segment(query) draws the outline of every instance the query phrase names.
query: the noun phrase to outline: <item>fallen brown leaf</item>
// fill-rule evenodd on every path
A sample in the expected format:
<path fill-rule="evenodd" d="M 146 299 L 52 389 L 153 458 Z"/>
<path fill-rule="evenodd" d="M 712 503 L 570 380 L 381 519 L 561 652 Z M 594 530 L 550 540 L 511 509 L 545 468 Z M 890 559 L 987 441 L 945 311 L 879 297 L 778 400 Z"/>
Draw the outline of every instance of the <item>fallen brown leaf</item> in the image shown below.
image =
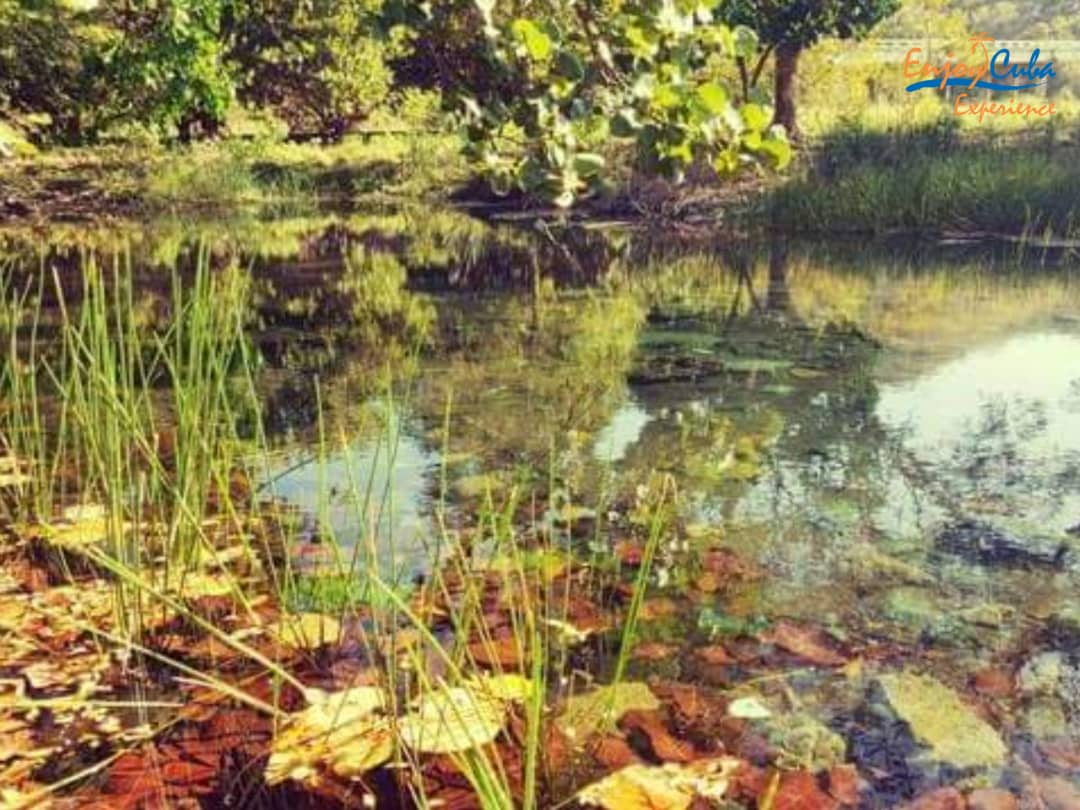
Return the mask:
<path fill-rule="evenodd" d="M 762 640 L 775 645 L 814 665 L 827 667 L 842 666 L 846 663 L 846 658 L 829 647 L 826 634 L 818 628 L 800 626 L 792 622 L 780 620 L 769 631 L 761 635 Z"/>
<path fill-rule="evenodd" d="M 955 787 L 944 787 L 933 790 L 918 797 L 912 801 L 902 806 L 901 810 L 966 810 L 966 801 L 964 797 Z"/>
<path fill-rule="evenodd" d="M 689 763 L 700 757 L 693 745 L 672 735 L 661 711 L 651 711 L 635 710 L 626 713 L 619 722 L 619 727 L 625 732 L 632 747 L 643 752 L 652 760 L 662 762 Z"/>
<path fill-rule="evenodd" d="M 658 661 L 668 659 L 676 655 L 680 649 L 676 646 L 659 642 L 646 642 L 635 646 L 633 650 L 632 657 L 639 660 L 650 661 Z"/>
<path fill-rule="evenodd" d="M 772 805 L 773 810 L 832 810 L 837 807 L 837 801 L 822 790 L 813 774 L 808 771 L 787 772 L 781 776 L 778 789 Z"/>

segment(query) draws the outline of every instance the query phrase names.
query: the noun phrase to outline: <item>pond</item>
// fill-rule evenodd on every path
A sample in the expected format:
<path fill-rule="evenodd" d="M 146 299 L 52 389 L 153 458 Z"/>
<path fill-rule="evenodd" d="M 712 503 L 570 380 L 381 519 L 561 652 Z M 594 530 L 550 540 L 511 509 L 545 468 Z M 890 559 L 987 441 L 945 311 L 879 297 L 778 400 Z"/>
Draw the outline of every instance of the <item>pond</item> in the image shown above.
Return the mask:
<path fill-rule="evenodd" d="M 407 589 L 432 574 L 440 536 L 468 537 L 480 519 L 518 497 L 516 519 L 583 559 L 634 557 L 595 527 L 610 515 L 631 515 L 640 501 L 668 480 L 675 512 L 649 573 L 649 598 L 674 607 L 641 623 L 638 642 L 666 652 L 632 660 L 631 675 L 731 689 L 762 677 L 759 733 L 791 761 L 818 768 L 853 762 L 866 786 L 862 804 L 882 808 L 940 785 L 1000 785 L 1020 793 L 1031 780 L 1076 779 L 1080 741 L 1080 267 L 1074 257 L 931 245 L 722 241 L 606 229 L 490 226 L 448 211 L 398 210 L 306 220 L 202 225 L 166 223 L 125 232 L 57 233 L 32 246 L 15 235 L 6 244 L 13 276 L 50 266 L 72 298 L 85 252 L 125 257 L 142 307 L 152 318 L 170 268 L 185 267 L 201 251 L 217 269 L 237 265 L 252 279 L 246 330 L 261 360 L 254 377 L 268 435 L 266 451 L 251 461 L 258 496 L 298 507 L 306 526 L 303 543 L 367 549 L 367 560 Z M 781 691 L 755 645 L 764 639 L 790 661 Z M 600 678 L 614 663 L 600 655 L 587 665 Z M 698 653 L 719 648 L 729 657 L 720 663 Z"/>

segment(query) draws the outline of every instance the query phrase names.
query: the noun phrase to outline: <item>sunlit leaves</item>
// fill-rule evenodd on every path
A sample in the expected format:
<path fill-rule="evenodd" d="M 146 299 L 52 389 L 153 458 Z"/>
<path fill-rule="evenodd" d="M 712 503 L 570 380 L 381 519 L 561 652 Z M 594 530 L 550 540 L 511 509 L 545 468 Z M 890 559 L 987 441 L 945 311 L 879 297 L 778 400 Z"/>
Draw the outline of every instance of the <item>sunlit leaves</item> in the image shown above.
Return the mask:
<path fill-rule="evenodd" d="M 582 806 L 603 808 L 607 810 L 653 810 L 661 807 L 670 810 L 685 810 L 701 801 L 711 806 L 722 801 L 741 762 L 732 756 L 703 760 L 685 765 L 667 764 L 658 766 L 641 764 L 628 766 L 583 789 L 577 797 Z"/>
<path fill-rule="evenodd" d="M 314 701 L 307 709 L 289 718 L 274 739 L 266 769 L 266 781 L 271 785 L 291 780 L 318 785 L 324 768 L 336 776 L 344 778 L 358 777 L 389 759 L 393 752 L 393 739 L 388 720 L 377 713 L 385 706 L 384 690 L 373 686 L 359 686 L 329 695 L 313 693 L 308 697 Z"/>
<path fill-rule="evenodd" d="M 466 688 L 457 687 L 437 691 L 421 697 L 416 710 L 401 721 L 400 730 L 402 740 L 413 749 L 426 753 L 443 754 L 460 752 L 491 743 L 502 729 L 505 719 L 505 705 L 502 701 L 476 693 Z"/>
<path fill-rule="evenodd" d="M 766 135 L 769 111 L 757 106 L 742 115 L 732 92 L 717 78 L 713 65 L 717 54 L 733 58 L 758 48 L 752 30 L 715 24 L 709 4 L 671 0 L 658 3 L 630 2 L 602 12 L 589 6 L 575 7 L 575 13 L 555 18 L 499 19 L 497 6 L 481 12 L 495 24 L 487 39 L 486 63 L 490 66 L 481 85 L 461 87 L 471 152 L 496 190 L 506 192 L 517 189 L 544 197 L 564 208 L 606 186 L 615 171 L 636 170 L 681 179 L 693 164 L 712 165 L 722 177 L 756 164 L 781 166 L 782 147 Z M 611 159 L 612 154 L 629 155 L 632 162 Z"/>
<path fill-rule="evenodd" d="M 393 757 L 395 737 L 417 754 L 447 754 L 467 751 L 490 743 L 503 730 L 510 705 L 530 699 L 533 684 L 519 675 L 476 676 L 458 685 L 431 687 L 419 694 L 403 717 L 393 719 L 384 689 L 376 686 L 358 686 L 329 694 L 316 690 L 307 690 L 308 708 L 287 718 L 273 741 L 265 775 L 270 785 L 290 780 L 316 786 L 328 775 L 354 780 Z"/>
<path fill-rule="evenodd" d="M 298 650 L 314 650 L 325 645 L 335 643 L 341 636 L 341 624 L 332 616 L 320 613 L 305 612 L 295 615 L 288 615 L 282 618 L 280 630 L 276 633 L 285 644 Z"/>
<path fill-rule="evenodd" d="M 755 103 L 749 103 L 742 106 L 740 111 L 746 127 L 752 131 L 763 131 L 768 125 L 770 120 L 770 116 L 763 107 Z"/>
<path fill-rule="evenodd" d="M 515 36 L 522 44 L 529 57 L 535 61 L 540 62 L 545 61 L 550 58 L 553 50 L 553 43 L 550 37 L 533 22 L 527 19 L 519 18 L 512 23 L 511 29 Z"/>
<path fill-rule="evenodd" d="M 709 115 L 722 115 L 726 110 L 729 100 L 728 92 L 720 85 L 714 82 L 705 82 L 696 89 L 696 97 Z"/>

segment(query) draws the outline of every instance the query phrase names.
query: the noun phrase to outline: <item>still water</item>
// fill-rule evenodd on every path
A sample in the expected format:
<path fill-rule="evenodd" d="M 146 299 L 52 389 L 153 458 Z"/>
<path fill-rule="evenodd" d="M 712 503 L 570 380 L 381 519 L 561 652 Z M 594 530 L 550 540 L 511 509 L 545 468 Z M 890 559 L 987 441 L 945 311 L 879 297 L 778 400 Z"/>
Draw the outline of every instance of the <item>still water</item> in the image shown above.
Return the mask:
<path fill-rule="evenodd" d="M 866 665 L 913 666 L 964 692 L 975 673 L 994 668 L 1010 671 L 1021 685 L 1005 707 L 981 704 L 1010 750 L 1010 779 L 1028 768 L 1069 776 L 1069 768 L 1045 752 L 1080 743 L 1080 268 L 1070 256 L 1029 258 L 892 245 L 716 244 L 585 229 L 556 238 L 524 229 L 497 229 L 447 212 L 394 212 L 190 231 L 184 224 L 165 224 L 133 234 L 81 234 L 82 247 L 108 252 L 123 240 L 149 297 L 163 268 L 188 261 L 200 243 L 219 265 L 241 264 L 253 277 L 251 338 L 264 360 L 257 380 L 273 441 L 259 491 L 300 507 L 315 533 L 375 549 L 381 565 L 406 579 L 427 569 L 439 531 L 464 531 L 482 504 L 499 505 L 512 490 L 540 494 L 542 517 L 579 504 L 598 511 L 625 508 L 639 490 L 668 473 L 678 490 L 676 535 L 660 554 L 653 591 L 679 597 L 679 615 L 643 633 L 688 648 L 780 620 L 810 621 L 854 647 L 870 645 Z M 872 772 L 882 745 L 860 710 L 862 687 L 811 674 L 791 680 L 800 704 L 823 730 L 843 740 L 849 758 Z M 719 591 L 701 586 L 687 548 L 727 548 L 762 575 Z M 686 657 L 664 662 L 664 675 L 724 684 L 728 674 L 694 670 Z M 927 767 L 911 765 L 901 781 L 877 786 L 883 797 L 938 779 Z M 75 253 L 58 234 L 44 252 L 63 271 Z M 1024 683 L 1024 674 L 1053 664 L 1059 684 Z"/>

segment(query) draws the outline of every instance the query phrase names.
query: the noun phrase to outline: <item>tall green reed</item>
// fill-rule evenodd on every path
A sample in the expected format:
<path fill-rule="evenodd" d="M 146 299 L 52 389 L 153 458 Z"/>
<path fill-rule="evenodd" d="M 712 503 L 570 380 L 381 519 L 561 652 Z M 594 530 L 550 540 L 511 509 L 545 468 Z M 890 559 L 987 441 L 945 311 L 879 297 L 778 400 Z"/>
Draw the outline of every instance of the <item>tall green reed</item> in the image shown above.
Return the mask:
<path fill-rule="evenodd" d="M 115 580 L 120 627 L 116 633 L 96 632 L 104 641 L 121 644 L 229 696 L 277 715 L 277 705 L 250 700 L 218 673 L 198 669 L 145 646 L 140 637 L 140 619 L 151 609 L 169 609 L 271 674 L 278 683 L 304 687 L 293 672 L 190 608 L 182 598 L 184 575 L 216 552 L 206 519 L 231 520 L 242 538 L 242 518 L 258 505 L 232 497 L 232 475 L 258 455 L 269 456 L 255 380 L 255 357 L 245 335 L 248 283 L 239 267 L 213 270 L 208 253 L 201 252 L 189 277 L 175 270 L 162 308 L 140 307 L 128 256 L 120 256 L 104 269 L 91 255 L 84 258 L 79 295 L 68 297 L 58 275 L 51 278 L 59 299 L 59 344 L 46 353 L 37 342 L 41 312 L 26 293 L 5 285 L 0 320 L 10 361 L 0 380 L 13 404 L 5 410 L 0 431 L 15 453 L 31 458 L 38 473 L 62 470 L 78 491 L 56 491 L 37 508 L 38 519 L 52 521 L 61 506 L 76 502 L 101 505 L 109 519 L 106 543 L 89 551 L 90 559 Z M 485 808 L 531 810 L 542 805 L 545 731 L 552 685 L 562 677 L 567 661 L 557 627 L 566 626 L 568 593 L 555 592 L 536 570 L 536 548 L 517 524 L 522 491 L 515 487 L 499 502 L 489 491 L 478 516 L 477 545 L 466 546 L 448 526 L 445 502 L 436 509 L 436 527 L 427 564 L 428 587 L 450 608 L 443 621 L 454 641 L 448 643 L 403 591 L 395 562 L 394 537 L 380 534 L 381 514 L 394 505 L 393 476 L 377 487 L 375 463 L 369 471 L 349 470 L 347 485 L 362 540 L 350 548 L 336 542 L 326 508 L 331 482 L 321 475 L 319 503 L 324 541 L 333 547 L 334 575 L 363 583 L 338 604 L 339 619 L 366 617 L 360 628 L 370 660 L 377 663 L 390 701 L 415 699 L 449 684 L 468 683 L 485 670 L 471 641 L 490 648 L 495 642 L 481 591 L 494 556 L 513 595 L 508 618 L 520 661 L 533 687 L 523 709 L 524 728 L 520 792 L 496 749 L 480 748 L 457 755 L 458 764 Z M 645 562 L 638 574 L 619 645 L 616 682 L 624 676 L 653 559 L 664 532 L 664 492 L 649 533 Z M 379 453 L 393 469 L 409 403 L 388 390 Z M 343 428 L 335 438 L 325 421 L 320 397 L 317 463 L 324 467 L 330 454 L 349 449 L 352 439 Z M 417 803 L 427 807 L 421 765 L 401 748 Z M 283 568 L 259 586 L 272 590 L 292 588 L 300 573 L 290 569 L 287 550 Z M 398 654 L 398 638 L 408 631 L 422 640 Z M 539 552 L 572 555 L 548 537 Z M 47 402 L 61 418 L 45 430 Z M 254 439 L 240 437 L 239 424 L 255 424 Z M 449 446 L 452 421 L 448 402 L 443 439 Z M 236 579 L 232 590 L 246 606 L 245 584 Z"/>

